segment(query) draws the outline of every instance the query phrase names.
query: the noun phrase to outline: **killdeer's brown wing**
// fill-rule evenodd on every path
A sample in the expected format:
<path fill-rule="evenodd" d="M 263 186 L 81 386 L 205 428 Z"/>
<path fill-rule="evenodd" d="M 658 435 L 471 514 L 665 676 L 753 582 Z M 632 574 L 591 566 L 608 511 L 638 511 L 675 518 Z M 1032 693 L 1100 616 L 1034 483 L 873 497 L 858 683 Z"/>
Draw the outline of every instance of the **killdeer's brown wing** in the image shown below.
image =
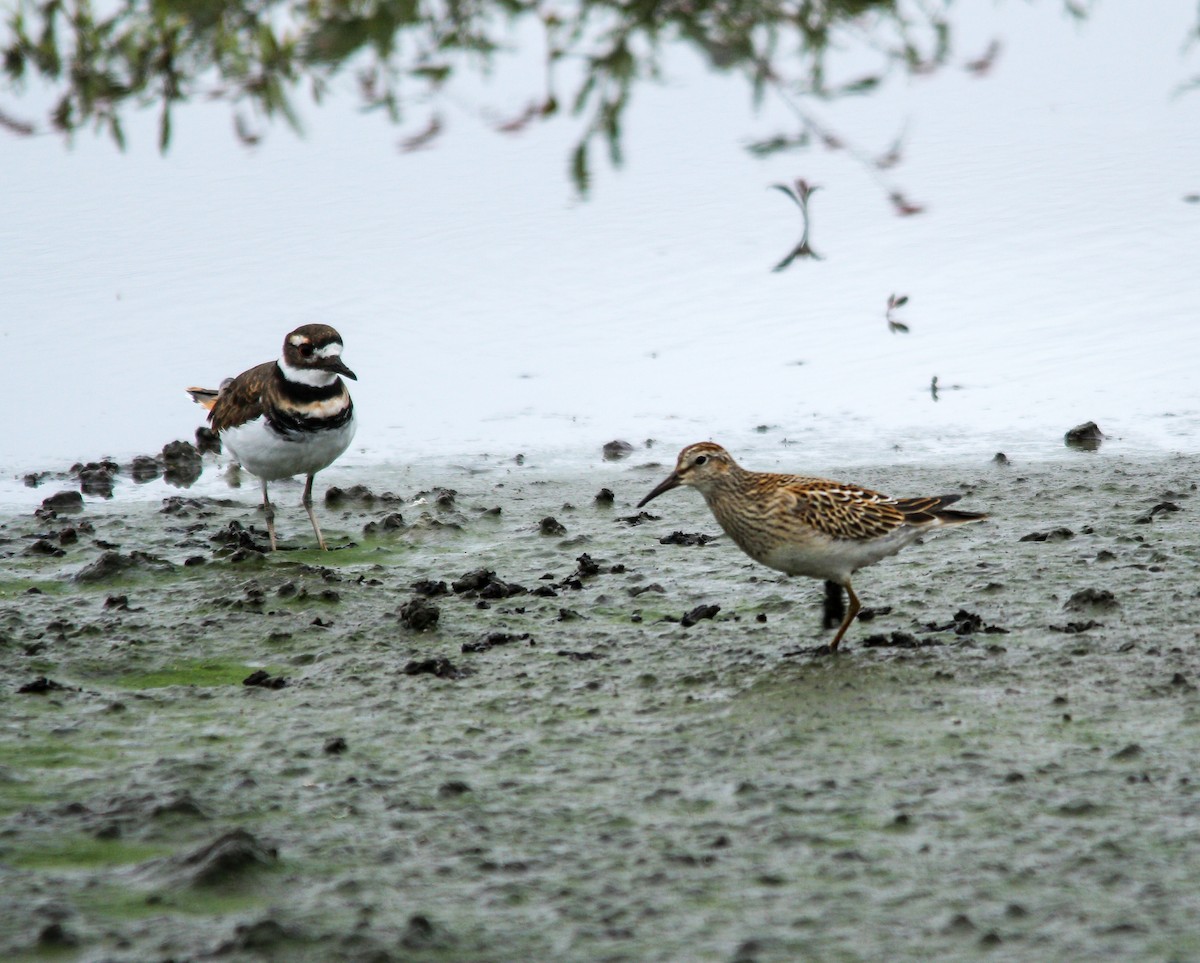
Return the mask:
<path fill-rule="evenodd" d="M 796 478 L 781 487 L 781 495 L 804 524 L 830 538 L 849 540 L 868 540 L 883 537 L 906 524 L 906 517 L 893 499 L 879 493 L 856 486 L 815 478 Z"/>
<path fill-rule="evenodd" d="M 209 420 L 212 429 L 219 432 L 225 429 L 240 426 L 264 414 L 264 396 L 276 375 L 277 363 L 272 361 L 255 366 L 223 385 L 210 409 Z"/>

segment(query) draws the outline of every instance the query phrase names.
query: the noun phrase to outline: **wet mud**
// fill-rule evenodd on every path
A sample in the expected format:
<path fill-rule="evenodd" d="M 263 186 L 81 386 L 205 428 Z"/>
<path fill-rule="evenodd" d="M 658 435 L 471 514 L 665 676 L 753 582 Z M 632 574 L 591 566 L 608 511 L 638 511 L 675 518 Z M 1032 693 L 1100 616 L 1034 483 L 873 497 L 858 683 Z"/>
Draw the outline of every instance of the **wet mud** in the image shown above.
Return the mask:
<path fill-rule="evenodd" d="M 903 496 L 957 490 L 993 521 L 925 539 L 855 579 L 865 609 L 836 656 L 823 655 L 826 586 L 757 567 L 722 536 L 696 492 L 674 491 L 640 514 L 634 508 L 674 460 L 656 449 L 624 451 L 571 474 L 507 456 L 457 465 L 330 470 L 318 478 L 320 520 L 334 552 L 316 551 L 296 483 L 272 486 L 282 551 L 268 553 L 256 488 L 123 500 L 123 486 L 168 464 L 83 465 L 66 481 L 38 478 L 48 500 L 35 511 L 0 515 L 0 696 L 6 721 L 0 739 L 0 957 L 17 960 L 664 960 L 1193 959 L 1200 957 L 1197 751 L 1200 747 L 1200 549 L 1196 457 L 1129 458 L 1108 445 L 1023 466 L 1018 460 L 919 468 L 797 466 Z M 169 462 L 176 477 L 195 473 L 199 456 L 178 448 Z"/>

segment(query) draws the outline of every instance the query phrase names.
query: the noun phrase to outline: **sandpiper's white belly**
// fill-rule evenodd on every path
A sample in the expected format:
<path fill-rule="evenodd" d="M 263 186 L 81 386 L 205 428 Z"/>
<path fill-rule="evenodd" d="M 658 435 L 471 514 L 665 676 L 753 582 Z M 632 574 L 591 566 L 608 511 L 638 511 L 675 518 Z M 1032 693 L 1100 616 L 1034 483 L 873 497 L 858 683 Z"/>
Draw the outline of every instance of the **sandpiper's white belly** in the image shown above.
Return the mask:
<path fill-rule="evenodd" d="M 810 536 L 806 539 L 780 544 L 757 560 L 775 569 L 790 574 L 843 582 L 855 571 L 896 553 L 920 535 L 920 529 L 901 527 L 883 537 L 863 540 L 837 539 Z"/>
<path fill-rule="evenodd" d="M 220 435 L 222 441 L 245 469 L 266 482 L 301 474 L 313 474 L 327 467 L 347 449 L 356 432 L 356 419 L 353 415 L 344 425 L 335 428 L 279 434 L 261 417 L 236 427 L 225 429 Z"/>

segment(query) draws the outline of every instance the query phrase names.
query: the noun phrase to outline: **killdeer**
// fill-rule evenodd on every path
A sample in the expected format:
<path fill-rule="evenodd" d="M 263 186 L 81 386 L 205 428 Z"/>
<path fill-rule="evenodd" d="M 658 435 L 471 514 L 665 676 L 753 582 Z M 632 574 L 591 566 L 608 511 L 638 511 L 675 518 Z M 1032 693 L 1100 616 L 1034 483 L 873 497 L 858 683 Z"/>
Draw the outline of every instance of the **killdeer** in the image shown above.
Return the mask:
<path fill-rule="evenodd" d="M 223 382 L 218 390 L 193 387 L 186 389 L 195 401 L 209 410 L 208 422 L 243 467 L 260 479 L 271 550 L 277 549 L 273 510 L 268 495 L 268 482 L 300 474 L 307 475 L 303 501 L 321 549 L 328 549 L 313 509 L 312 492 L 314 474 L 330 465 L 348 448 L 357 427 L 351 397 L 340 375 L 357 381 L 356 375 L 341 361 L 342 338 L 334 328 L 323 324 L 306 324 L 292 331 L 284 340 L 282 355 L 277 361 L 265 362 Z"/>

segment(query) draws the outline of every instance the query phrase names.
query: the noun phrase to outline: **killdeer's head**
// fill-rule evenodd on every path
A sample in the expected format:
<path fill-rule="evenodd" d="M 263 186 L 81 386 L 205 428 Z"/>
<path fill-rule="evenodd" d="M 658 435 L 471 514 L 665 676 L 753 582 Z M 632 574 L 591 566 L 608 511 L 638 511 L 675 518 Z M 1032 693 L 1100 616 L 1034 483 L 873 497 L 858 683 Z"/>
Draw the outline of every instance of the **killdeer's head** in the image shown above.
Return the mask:
<path fill-rule="evenodd" d="M 695 487 L 703 493 L 719 485 L 738 470 L 737 464 L 724 448 L 712 442 L 700 442 L 684 448 L 678 457 L 674 471 L 638 504 L 639 508 L 666 491 L 684 485 Z"/>
<path fill-rule="evenodd" d="M 288 380 L 315 387 L 324 387 L 333 383 L 339 375 L 357 381 L 356 374 L 341 361 L 343 346 L 342 338 L 334 328 L 323 324 L 306 324 L 292 331 L 285 339 L 279 365 Z"/>

